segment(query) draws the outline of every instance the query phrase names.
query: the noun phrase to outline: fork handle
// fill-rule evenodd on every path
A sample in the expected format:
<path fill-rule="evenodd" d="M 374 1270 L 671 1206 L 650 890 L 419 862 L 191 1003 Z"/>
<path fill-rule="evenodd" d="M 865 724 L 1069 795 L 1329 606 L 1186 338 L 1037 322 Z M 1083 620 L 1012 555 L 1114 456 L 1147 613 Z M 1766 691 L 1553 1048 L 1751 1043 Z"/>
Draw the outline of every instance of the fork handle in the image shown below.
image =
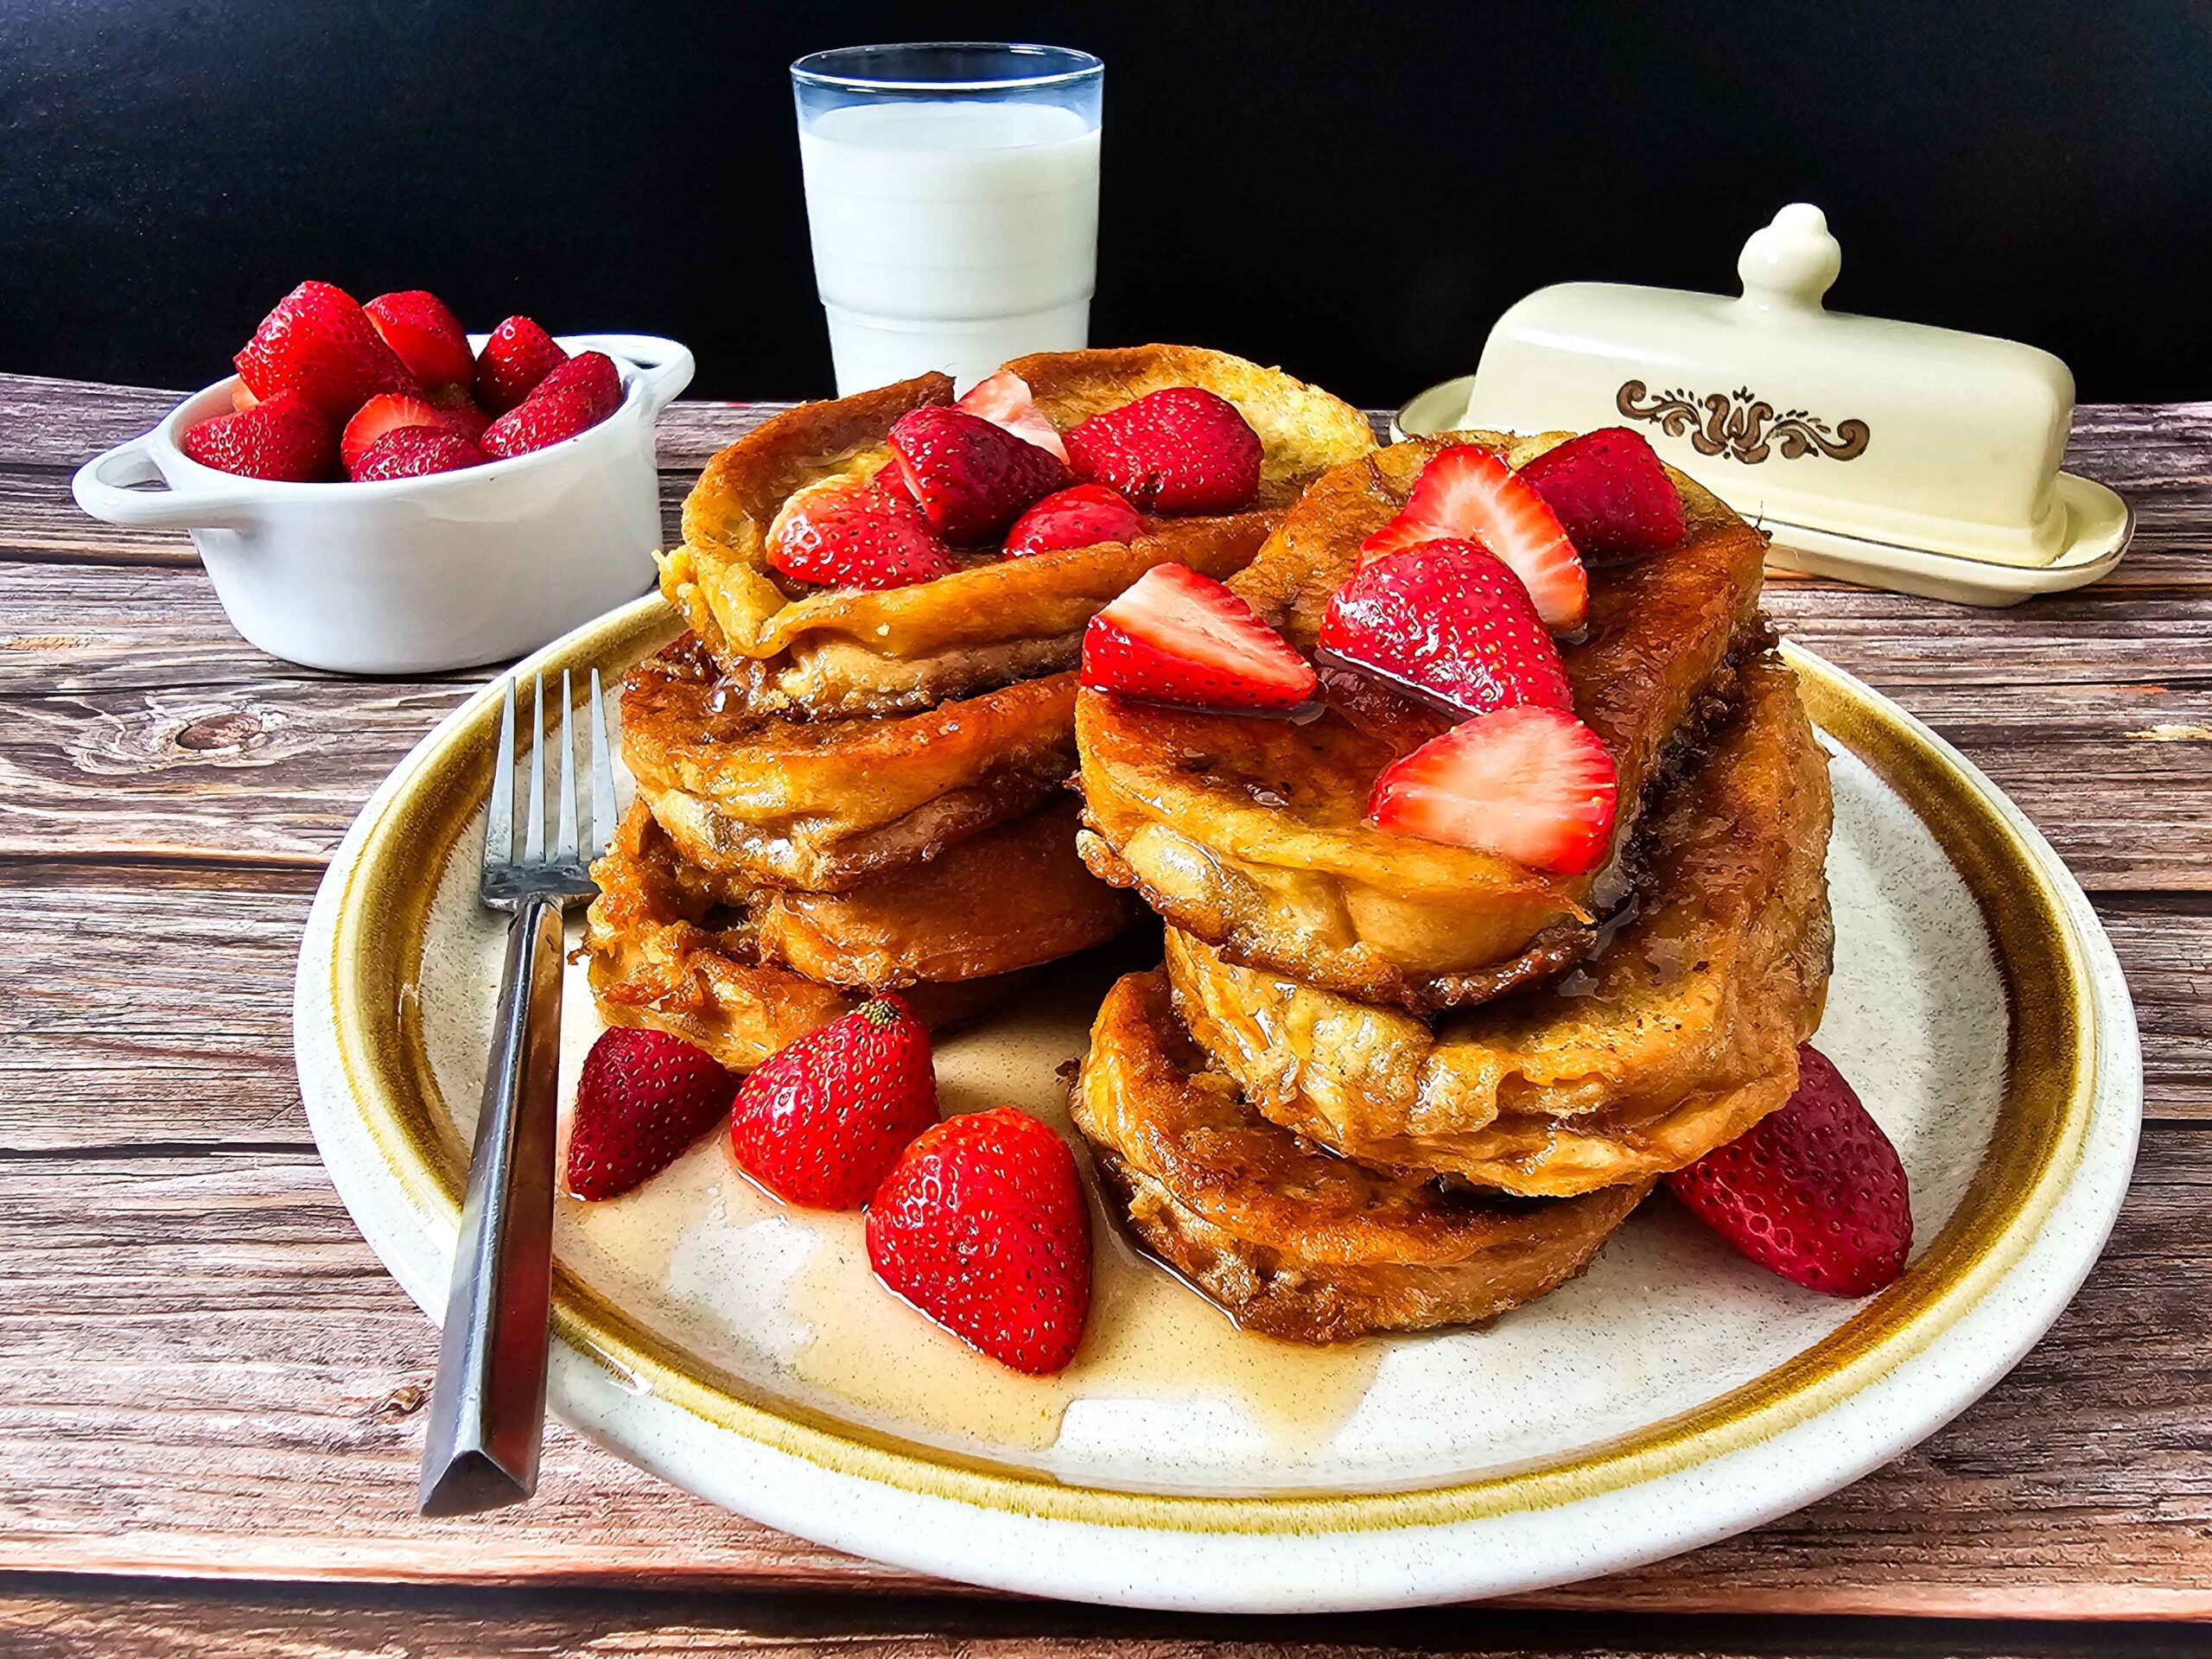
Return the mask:
<path fill-rule="evenodd" d="M 522 901 L 511 922 L 490 1060 L 484 1084 L 426 1436 L 419 1510 L 424 1515 L 468 1514 L 525 1501 L 537 1483 L 546 1388 L 563 934 L 561 906 L 534 897 Z"/>

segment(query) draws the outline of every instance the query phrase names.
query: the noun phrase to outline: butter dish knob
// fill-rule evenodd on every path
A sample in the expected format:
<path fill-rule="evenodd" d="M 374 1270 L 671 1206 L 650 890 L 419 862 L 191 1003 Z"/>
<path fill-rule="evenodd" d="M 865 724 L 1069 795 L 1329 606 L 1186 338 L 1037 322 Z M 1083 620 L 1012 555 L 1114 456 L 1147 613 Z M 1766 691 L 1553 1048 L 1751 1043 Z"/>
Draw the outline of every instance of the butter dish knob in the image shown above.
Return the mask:
<path fill-rule="evenodd" d="M 1781 209 L 1769 226 L 1753 233 L 1744 245 L 1737 267 L 1743 286 L 1743 304 L 1756 311 L 1821 309 L 1823 296 L 1840 271 L 1840 248 L 1818 206 L 1795 202 Z"/>

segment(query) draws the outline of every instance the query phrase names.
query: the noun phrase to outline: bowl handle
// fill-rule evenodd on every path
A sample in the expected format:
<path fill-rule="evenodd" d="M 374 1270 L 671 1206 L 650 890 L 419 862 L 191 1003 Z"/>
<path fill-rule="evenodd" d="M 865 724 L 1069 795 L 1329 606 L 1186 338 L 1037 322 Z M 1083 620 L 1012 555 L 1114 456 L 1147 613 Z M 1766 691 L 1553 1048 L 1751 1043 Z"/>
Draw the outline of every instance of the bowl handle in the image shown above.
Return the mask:
<path fill-rule="evenodd" d="M 693 353 L 685 346 L 661 337 L 615 334 L 571 336 L 565 343 L 575 349 L 601 351 L 639 365 L 649 403 L 656 415 L 666 407 L 692 379 L 696 365 Z"/>
<path fill-rule="evenodd" d="M 92 517 L 119 526 L 178 529 L 233 527 L 245 522 L 253 509 L 244 495 L 219 488 L 204 491 L 181 491 L 168 486 L 149 454 L 150 433 L 118 445 L 87 461 L 73 477 L 72 492 L 79 505 Z M 165 484 L 161 491 L 151 492 L 130 486 L 158 482 Z"/>

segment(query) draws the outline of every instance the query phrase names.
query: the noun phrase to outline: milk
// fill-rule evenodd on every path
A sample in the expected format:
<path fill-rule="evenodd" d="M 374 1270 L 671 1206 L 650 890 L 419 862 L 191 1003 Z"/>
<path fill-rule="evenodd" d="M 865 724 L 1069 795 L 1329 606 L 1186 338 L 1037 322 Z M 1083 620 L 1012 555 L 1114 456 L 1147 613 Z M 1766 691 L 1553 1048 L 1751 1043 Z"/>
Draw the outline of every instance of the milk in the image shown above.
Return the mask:
<path fill-rule="evenodd" d="M 966 385 L 1022 352 L 1080 347 L 1085 343 L 1096 258 L 1099 130 L 1078 113 L 1050 103 L 901 99 L 824 110 L 801 130 L 800 140 L 815 269 L 829 326 L 840 395 L 939 369 Z"/>

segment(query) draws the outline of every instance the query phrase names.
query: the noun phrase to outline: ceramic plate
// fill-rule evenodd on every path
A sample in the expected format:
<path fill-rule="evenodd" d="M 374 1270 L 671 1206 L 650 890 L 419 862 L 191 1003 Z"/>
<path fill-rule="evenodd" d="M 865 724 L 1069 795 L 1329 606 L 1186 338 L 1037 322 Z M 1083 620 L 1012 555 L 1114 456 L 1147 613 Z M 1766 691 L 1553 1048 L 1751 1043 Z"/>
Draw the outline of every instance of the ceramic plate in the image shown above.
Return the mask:
<path fill-rule="evenodd" d="M 564 1420 L 636 1463 L 756 1519 L 866 1556 L 1007 1590 L 1164 1608 L 1284 1611 L 1371 1608 L 1515 1592 L 1631 1566 L 1752 1526 L 1844 1484 L 1931 1433 L 1999 1377 L 2053 1321 L 2094 1260 L 2123 1196 L 2139 1123 L 2141 1068 L 2131 1005 L 2110 949 L 2082 893 L 2029 823 L 1964 760 L 1894 705 L 1807 652 L 1790 652 L 1834 759 L 1836 974 L 1820 1038 L 1897 1144 L 1911 1179 L 1918 1249 L 1905 1277 L 1872 1300 L 1843 1303 L 1795 1288 L 1733 1256 L 1662 1196 L 1635 1215 L 1583 1279 L 1488 1327 L 1308 1351 L 1244 1334 L 1100 1224 L 1097 1309 L 1077 1363 L 1059 1379 L 1021 1380 L 967 1352 L 870 1281 L 855 1219 L 784 1211 L 734 1174 L 717 1135 L 632 1196 L 593 1207 L 562 1200 L 551 1403 Z M 315 906 L 301 957 L 295 1032 L 304 1097 L 325 1161 L 359 1225 L 400 1282 L 435 1318 L 442 1306 L 501 936 L 472 897 L 497 710 L 488 691 L 445 721 L 376 793 L 342 844 Z M 954 1111 L 1012 1102 L 1066 1128 L 1061 1066 L 1081 1052 L 1101 988 L 1127 961 L 1066 964 L 995 1017 L 941 1045 L 941 1095 Z M 619 671 L 675 632 L 658 600 L 645 600 L 556 643 L 524 668 Z M 576 972 L 566 1012 L 564 1099 L 597 1024 Z"/>

